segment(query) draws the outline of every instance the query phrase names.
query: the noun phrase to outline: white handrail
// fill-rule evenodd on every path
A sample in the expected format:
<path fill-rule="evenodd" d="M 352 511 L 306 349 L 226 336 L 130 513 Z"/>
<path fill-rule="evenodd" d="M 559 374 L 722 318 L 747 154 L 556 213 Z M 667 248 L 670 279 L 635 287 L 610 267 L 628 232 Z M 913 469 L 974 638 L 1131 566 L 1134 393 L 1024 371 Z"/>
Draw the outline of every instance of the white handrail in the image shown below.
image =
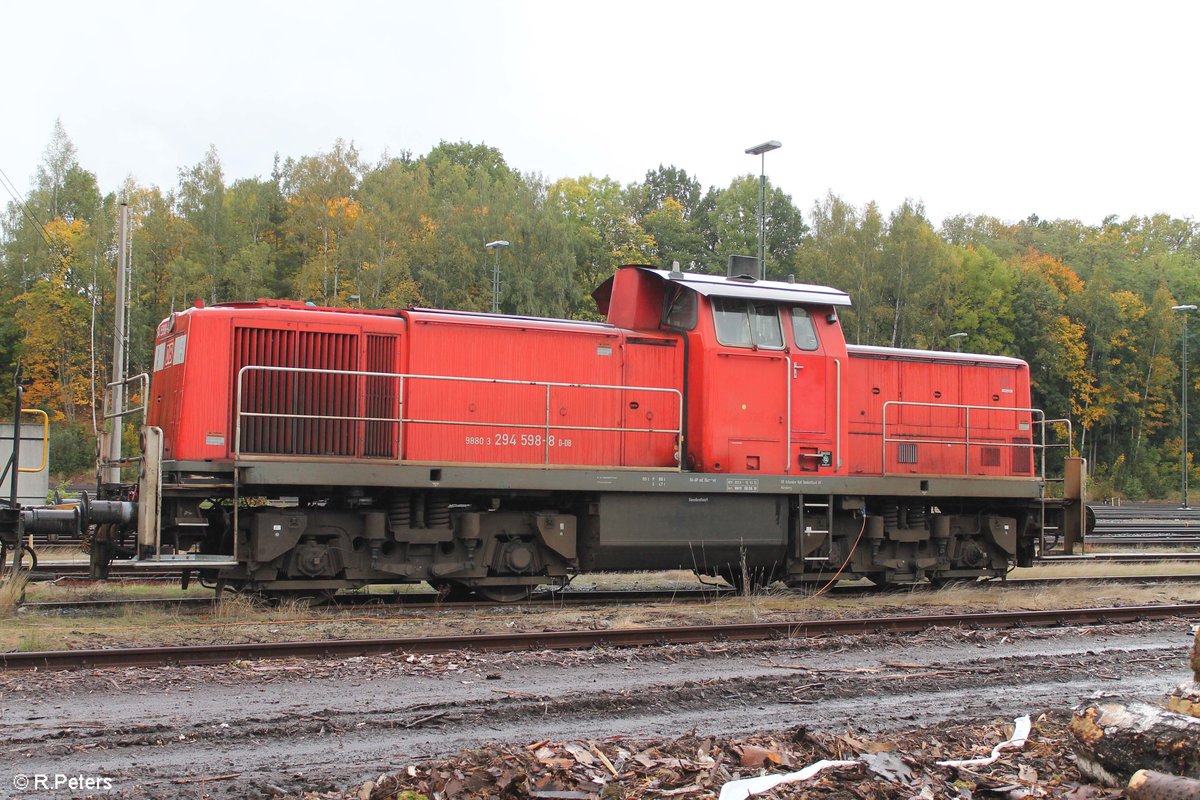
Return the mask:
<path fill-rule="evenodd" d="M 346 422 L 365 422 L 397 425 L 396 462 L 402 462 L 405 426 L 417 425 L 478 426 L 500 426 L 518 429 L 536 429 L 545 431 L 543 438 L 543 465 L 550 466 L 550 432 L 560 430 L 592 432 L 674 434 L 678 453 L 682 454 L 682 432 L 683 394 L 676 388 L 538 381 L 421 374 L 256 365 L 246 365 L 239 370 L 236 389 L 237 399 L 233 451 L 234 459 L 261 457 L 272 454 L 246 454 L 242 452 L 243 417 L 324 420 Z M 368 417 L 364 416 L 245 411 L 243 407 L 246 376 L 252 372 L 299 373 L 362 378 L 376 377 L 397 380 L 396 406 L 399 410 L 399 416 Z M 546 401 L 544 420 L 537 424 L 497 421 L 467 421 L 447 419 L 424 419 L 404 416 L 404 383 L 420 380 L 445 381 L 520 386 L 545 387 Z M 676 400 L 677 426 L 673 428 L 634 428 L 552 424 L 550 409 L 551 390 L 556 388 L 569 389 L 651 392 L 673 395 Z M 674 466 L 677 472 L 682 470 L 682 455 Z"/>
<path fill-rule="evenodd" d="M 111 394 L 106 394 L 104 419 L 110 419 L 123 416 L 145 410 L 149 392 L 149 375 L 144 372 L 139 374 L 106 384 L 106 389 L 110 393 L 115 386 L 125 386 L 136 381 L 140 382 L 142 401 L 141 405 L 121 409 L 111 413 L 108 412 L 108 402 L 111 398 Z"/>
<path fill-rule="evenodd" d="M 889 443 L 930 444 L 944 444 L 964 447 L 964 464 L 963 475 L 969 475 L 971 466 L 970 457 L 971 445 L 1037 450 L 1041 453 L 1040 467 L 1035 476 L 1045 481 L 1045 453 L 1049 448 L 1070 447 L 1071 433 L 1069 420 L 1047 420 L 1041 409 L 907 401 L 888 401 L 883 404 L 881 447 L 881 474 L 887 476 L 887 448 Z M 888 412 L 891 407 L 922 407 L 964 412 L 963 439 L 930 438 L 918 436 L 888 437 Z M 999 413 L 1031 414 L 1030 426 L 1040 426 L 1041 442 L 1034 442 L 1032 435 L 1029 443 L 1008 442 L 988 440 L 971 441 L 971 410 Z M 1049 424 L 1064 424 L 1068 425 L 1068 438 L 1066 444 L 1046 444 L 1046 429 Z M 913 427 L 955 427 L 946 425 L 941 426 L 909 424 Z"/>

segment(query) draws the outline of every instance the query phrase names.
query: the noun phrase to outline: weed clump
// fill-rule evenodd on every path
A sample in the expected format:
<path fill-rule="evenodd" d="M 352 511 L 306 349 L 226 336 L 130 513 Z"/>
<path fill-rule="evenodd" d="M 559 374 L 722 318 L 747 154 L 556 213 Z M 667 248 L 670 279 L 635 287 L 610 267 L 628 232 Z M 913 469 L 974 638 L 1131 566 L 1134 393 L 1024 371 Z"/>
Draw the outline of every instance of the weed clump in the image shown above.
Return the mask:
<path fill-rule="evenodd" d="M 28 573 L 23 571 L 5 570 L 0 573 L 0 616 L 10 616 L 23 600 L 28 580 Z"/>

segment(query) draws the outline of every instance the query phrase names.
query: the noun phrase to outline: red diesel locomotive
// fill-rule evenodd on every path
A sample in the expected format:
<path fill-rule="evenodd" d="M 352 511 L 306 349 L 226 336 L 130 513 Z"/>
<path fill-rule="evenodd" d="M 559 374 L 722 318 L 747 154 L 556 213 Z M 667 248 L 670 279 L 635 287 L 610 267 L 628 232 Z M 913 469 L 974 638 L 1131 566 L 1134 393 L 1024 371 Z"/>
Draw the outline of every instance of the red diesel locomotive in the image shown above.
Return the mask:
<path fill-rule="evenodd" d="M 1029 564 L 1052 534 L 1070 550 L 1082 529 L 1078 461 L 1069 458 L 1067 499 L 1045 498 L 1044 451 L 1048 421 L 1031 405 L 1028 365 L 1013 358 L 847 345 L 837 316 L 849 296 L 825 287 L 626 266 L 594 293 L 605 324 L 422 309 L 357 310 L 269 300 L 192 308 L 160 324 L 148 397 L 138 504 L 137 559 L 193 568 L 231 587 L 260 591 L 318 593 L 375 583 L 417 582 L 507 601 L 582 571 L 684 569 L 723 575 L 734 582 L 780 579 L 794 586 L 840 576 L 885 584 L 1004 575 L 1012 564 Z"/>

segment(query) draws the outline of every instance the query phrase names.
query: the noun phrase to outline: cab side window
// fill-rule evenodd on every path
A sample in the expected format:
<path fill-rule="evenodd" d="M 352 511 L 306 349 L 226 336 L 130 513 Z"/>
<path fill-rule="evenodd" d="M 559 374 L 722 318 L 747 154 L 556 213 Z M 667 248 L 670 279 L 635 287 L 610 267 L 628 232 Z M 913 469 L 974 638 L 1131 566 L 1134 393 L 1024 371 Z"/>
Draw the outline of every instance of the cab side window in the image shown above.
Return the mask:
<path fill-rule="evenodd" d="M 677 293 L 670 303 L 669 307 L 664 316 L 664 326 L 680 330 L 690 330 L 695 327 L 698 315 L 698 308 L 696 291 L 680 287 Z"/>
<path fill-rule="evenodd" d="M 759 347 L 773 349 L 783 349 L 783 339 L 777 306 L 771 303 L 758 303 L 734 298 L 712 297 L 711 301 L 717 338 L 722 345 L 738 347 Z"/>
<path fill-rule="evenodd" d="M 717 337 L 720 343 L 728 346 L 749 347 L 753 344 L 744 301 L 719 297 L 712 297 L 712 306 Z"/>
<path fill-rule="evenodd" d="M 792 307 L 791 312 L 793 335 L 796 346 L 801 350 L 814 351 L 819 348 L 819 342 L 809 311 L 801 307 Z"/>
<path fill-rule="evenodd" d="M 776 349 L 782 349 L 784 345 L 782 332 L 780 324 L 778 308 L 774 303 L 750 303 L 748 308 L 753 328 L 755 344 L 760 347 Z"/>

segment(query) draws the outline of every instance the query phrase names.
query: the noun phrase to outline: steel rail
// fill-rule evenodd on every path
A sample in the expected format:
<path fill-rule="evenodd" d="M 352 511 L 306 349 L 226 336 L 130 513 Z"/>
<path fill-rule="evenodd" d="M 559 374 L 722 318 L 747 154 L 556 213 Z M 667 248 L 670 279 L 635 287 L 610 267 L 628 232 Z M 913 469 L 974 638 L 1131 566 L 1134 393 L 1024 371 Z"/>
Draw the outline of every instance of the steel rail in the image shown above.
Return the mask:
<path fill-rule="evenodd" d="M 0 669 L 9 670 L 60 669 L 201 665 L 270 658 L 340 658 L 398 653 L 429 654 L 463 650 L 490 652 L 516 652 L 536 650 L 575 650 L 599 647 L 638 647 L 671 644 L 792 639 L 826 635 L 880 632 L 911 633 L 935 627 L 970 628 L 1046 627 L 1118 623 L 1181 617 L 1200 617 L 1200 603 L 1054 610 L 793 621 L 768 623 L 638 628 L 597 631 L 566 631 L 426 637 L 199 645 L 88 650 L 47 651 L 0 654 Z"/>
<path fill-rule="evenodd" d="M 1041 557 L 1037 563 L 1042 564 L 1103 562 L 1134 563 L 1145 563 L 1163 561 L 1200 561 L 1200 551 L 1185 551 L 1176 550 L 1162 553 L 1133 552 L 1117 553 L 1092 553 L 1069 555 L 1055 555 Z"/>
<path fill-rule="evenodd" d="M 321 612 L 361 608 L 365 606 L 411 609 L 462 609 L 504 606 L 520 607 L 537 606 L 559 607 L 568 605 L 642 603 L 655 602 L 689 604 L 738 599 L 739 595 L 732 588 L 720 587 L 711 589 L 611 590 L 583 591 L 578 590 L 538 592 L 528 599 L 512 604 L 500 604 L 483 599 L 471 600 L 438 600 L 436 594 L 426 591 L 392 593 L 336 595 L 330 603 L 313 607 Z M 1113 584 L 1200 583 L 1200 573 L 1193 574 L 1030 577 L 987 579 L 966 579 L 954 583 L 956 588 L 972 588 L 1025 590 L 1032 586 L 1046 586 L 1096 583 Z M 161 607 L 202 611 L 218 609 L 219 601 L 213 596 L 199 597 L 127 598 L 23 602 L 20 607 L 30 612 L 47 613 L 78 611 L 83 612 L 140 607 Z M 830 590 L 841 595 L 863 595 L 899 591 L 939 591 L 936 587 L 926 583 L 896 588 L 843 582 Z M 804 598 L 804 591 L 797 589 L 790 596 L 799 601 Z"/>
<path fill-rule="evenodd" d="M 179 582 L 181 570 L 139 570 L 119 573 L 106 580 L 92 580 L 87 572 L 79 569 L 49 569 L 40 564 L 38 568 L 29 573 L 30 581 L 67 581 L 73 583 L 118 585 L 124 583 Z M 1122 563 L 1145 563 L 1175 561 L 1189 562 L 1200 561 L 1200 550 L 1172 550 L 1159 553 L 1146 552 L 1118 553 L 1093 553 L 1069 555 L 1053 555 L 1040 558 L 1036 564 L 1107 562 Z M 899 587 L 907 590 L 907 584 Z"/>
<path fill-rule="evenodd" d="M 368 606 L 415 608 L 468 608 L 505 606 L 554 605 L 597 603 L 609 604 L 657 602 L 699 603 L 736 596 L 732 588 L 716 587 L 711 589 L 607 590 L 588 591 L 576 590 L 535 593 L 530 599 L 512 604 L 499 604 L 485 599 L 469 600 L 439 601 L 436 594 L 428 591 L 336 595 L 331 603 L 313 606 L 321 611 Z M 206 597 L 116 598 L 70 601 L 37 601 L 21 603 L 21 607 L 30 611 L 49 612 L 76 610 L 102 610 L 110 608 L 168 606 L 203 609 L 218 607 L 219 601 L 213 596 Z"/>

